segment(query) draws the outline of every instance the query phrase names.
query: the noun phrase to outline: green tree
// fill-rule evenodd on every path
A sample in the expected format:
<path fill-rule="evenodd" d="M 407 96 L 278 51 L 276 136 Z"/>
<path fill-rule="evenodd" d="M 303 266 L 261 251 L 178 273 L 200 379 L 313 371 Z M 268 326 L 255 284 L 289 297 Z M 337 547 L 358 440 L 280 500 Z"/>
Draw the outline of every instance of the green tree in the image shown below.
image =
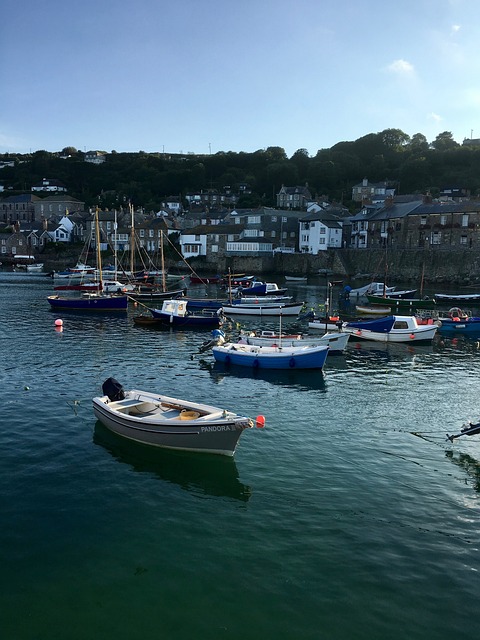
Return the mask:
<path fill-rule="evenodd" d="M 452 132 L 445 131 L 440 133 L 431 144 L 432 148 L 438 151 L 446 151 L 454 149 L 460 146 L 453 138 Z"/>

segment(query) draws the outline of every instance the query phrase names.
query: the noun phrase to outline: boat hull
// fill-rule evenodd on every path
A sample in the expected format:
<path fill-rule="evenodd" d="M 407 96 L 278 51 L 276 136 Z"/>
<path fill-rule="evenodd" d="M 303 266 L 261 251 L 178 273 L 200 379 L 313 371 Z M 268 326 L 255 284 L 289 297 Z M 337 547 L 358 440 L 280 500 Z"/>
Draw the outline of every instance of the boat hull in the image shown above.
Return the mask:
<path fill-rule="evenodd" d="M 400 298 L 396 299 L 387 297 L 367 295 L 367 298 L 370 304 L 388 306 L 393 309 L 411 310 L 420 309 L 433 309 L 437 306 L 435 300 L 431 299 L 420 299 Z"/>
<path fill-rule="evenodd" d="M 438 304 L 447 305 L 453 304 L 454 305 L 468 303 L 480 303 L 480 294 L 462 294 L 456 295 L 438 294 L 436 293 L 434 297 Z"/>
<path fill-rule="evenodd" d="M 470 317 L 463 320 L 456 320 L 448 318 L 439 318 L 440 324 L 438 331 L 439 334 L 449 337 L 452 337 L 456 335 L 463 335 L 475 337 L 480 337 L 480 317 Z"/>
<path fill-rule="evenodd" d="M 350 337 L 349 333 L 332 332 L 317 336 L 290 336 L 286 335 L 281 337 L 277 335 L 272 337 L 260 336 L 243 336 L 242 339 L 248 344 L 258 346 L 276 346 L 291 347 L 314 346 L 327 346 L 330 348 L 329 355 L 337 355 L 344 352 L 348 343 Z"/>
<path fill-rule="evenodd" d="M 128 308 L 128 300 L 127 296 L 101 296 L 89 295 L 82 297 L 64 297 L 54 295 L 47 298 L 52 310 L 67 311 L 109 312 L 126 312 Z"/>
<path fill-rule="evenodd" d="M 107 396 L 93 398 L 93 408 L 96 417 L 104 426 L 117 435 L 136 442 L 158 448 L 233 456 L 239 439 L 244 430 L 253 426 L 250 419 L 228 412 L 224 412 L 219 408 L 180 401 L 176 399 L 133 390 L 128 392 L 125 400 L 110 403 Z M 181 420 L 179 410 L 171 408 L 170 413 L 177 413 L 176 418 L 167 419 L 167 412 L 163 411 L 164 417 L 154 414 L 150 416 L 139 413 L 135 401 L 137 395 L 144 399 L 148 406 L 159 405 L 165 403 L 175 406 L 180 402 L 193 412 L 204 407 L 215 413 L 206 419 L 198 415 L 190 420 Z"/>
<path fill-rule="evenodd" d="M 184 328 L 195 328 L 212 329 L 219 328 L 223 322 L 222 318 L 216 315 L 208 316 L 194 315 L 178 316 L 162 312 L 161 310 L 151 309 L 152 317 L 161 324 L 165 326 Z"/>
<path fill-rule="evenodd" d="M 298 369 L 323 369 L 329 350 L 327 346 L 309 347 L 288 347 L 284 348 L 264 347 L 229 343 L 224 345 L 212 347 L 212 350 L 215 360 L 222 363 L 247 367 L 254 369 L 281 369 L 285 370 Z"/>
<path fill-rule="evenodd" d="M 344 324 L 343 331 L 351 334 L 355 338 L 353 339 L 389 343 L 397 343 L 430 342 L 432 341 L 439 327 L 435 324 L 419 325 L 414 317 L 410 316 L 389 316 L 378 320 L 356 321 Z"/>
<path fill-rule="evenodd" d="M 297 316 L 303 307 L 303 303 L 297 305 L 295 304 L 287 304 L 283 305 L 271 304 L 263 305 L 259 303 L 257 304 L 244 304 L 228 305 L 223 307 L 224 313 L 227 315 L 245 315 L 268 316 Z"/>

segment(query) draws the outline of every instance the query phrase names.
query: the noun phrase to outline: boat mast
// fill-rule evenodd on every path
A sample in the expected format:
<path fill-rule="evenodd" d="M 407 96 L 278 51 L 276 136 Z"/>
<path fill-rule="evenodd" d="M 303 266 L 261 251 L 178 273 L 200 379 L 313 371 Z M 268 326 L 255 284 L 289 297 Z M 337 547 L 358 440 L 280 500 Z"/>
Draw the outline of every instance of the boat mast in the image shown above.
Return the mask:
<path fill-rule="evenodd" d="M 134 219 L 134 215 L 133 206 L 131 203 L 129 204 L 131 215 L 131 236 L 130 245 L 131 243 L 130 250 L 130 267 L 131 277 L 133 277 L 134 271 L 134 254 L 135 238 Z"/>
<path fill-rule="evenodd" d="M 161 230 L 160 233 L 160 240 L 161 260 L 162 282 L 162 287 L 164 293 L 166 290 L 165 267 L 164 258 L 163 235 L 163 230 Z"/>
<path fill-rule="evenodd" d="M 114 229 L 114 280 L 117 281 L 118 277 L 117 270 L 118 272 L 117 251 L 117 212 L 115 208 Z"/>
<path fill-rule="evenodd" d="M 99 276 L 99 291 L 101 292 L 103 289 L 103 281 L 102 270 L 101 255 L 100 238 L 100 234 L 98 214 L 98 207 L 96 208 L 95 219 L 96 245 L 96 250 L 97 248 L 96 254 L 97 268 Z"/>

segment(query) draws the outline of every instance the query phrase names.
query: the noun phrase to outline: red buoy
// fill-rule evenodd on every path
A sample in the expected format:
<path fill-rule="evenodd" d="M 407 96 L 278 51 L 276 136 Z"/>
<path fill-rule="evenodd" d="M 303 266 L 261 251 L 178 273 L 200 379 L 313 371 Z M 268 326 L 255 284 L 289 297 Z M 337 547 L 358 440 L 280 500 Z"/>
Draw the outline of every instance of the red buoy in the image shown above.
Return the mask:
<path fill-rule="evenodd" d="M 258 415 L 256 418 L 256 427 L 259 428 L 263 428 L 265 425 L 265 417 L 262 415 Z"/>

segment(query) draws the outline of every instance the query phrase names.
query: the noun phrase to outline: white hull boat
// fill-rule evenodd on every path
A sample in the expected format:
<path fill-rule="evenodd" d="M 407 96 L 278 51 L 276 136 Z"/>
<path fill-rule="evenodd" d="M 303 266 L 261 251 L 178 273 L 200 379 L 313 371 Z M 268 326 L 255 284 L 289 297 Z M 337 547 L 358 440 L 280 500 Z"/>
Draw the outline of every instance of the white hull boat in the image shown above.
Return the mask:
<path fill-rule="evenodd" d="M 249 418 L 221 408 L 134 389 L 124 392 L 122 387 L 115 379 L 109 378 L 103 385 L 103 391 L 105 395 L 93 398 L 93 407 L 96 417 L 111 431 L 124 438 L 155 447 L 178 450 L 233 456 L 239 439 L 243 431 L 253 426 L 253 421 Z"/>
<path fill-rule="evenodd" d="M 280 334 L 270 331 L 263 331 L 255 333 L 243 333 L 240 337 L 239 343 L 261 346 L 288 347 L 311 346 L 328 346 L 330 349 L 329 355 L 336 355 L 344 352 L 350 337 L 350 333 L 334 332 L 316 336 L 297 334 Z"/>
<path fill-rule="evenodd" d="M 274 303 L 266 304 L 259 303 L 247 304 L 241 304 L 227 305 L 223 306 L 224 314 L 228 316 L 235 315 L 246 315 L 269 316 L 273 316 L 277 317 L 284 316 L 298 316 L 303 306 L 303 302 L 298 304 L 293 303 L 291 304 L 278 304 Z"/>
<path fill-rule="evenodd" d="M 349 322 L 343 324 L 343 331 L 351 334 L 355 339 L 391 343 L 431 342 L 438 330 L 438 326 L 434 324 L 426 325 L 419 325 L 414 316 L 405 316 L 394 315 L 383 318 L 369 320 Z"/>

